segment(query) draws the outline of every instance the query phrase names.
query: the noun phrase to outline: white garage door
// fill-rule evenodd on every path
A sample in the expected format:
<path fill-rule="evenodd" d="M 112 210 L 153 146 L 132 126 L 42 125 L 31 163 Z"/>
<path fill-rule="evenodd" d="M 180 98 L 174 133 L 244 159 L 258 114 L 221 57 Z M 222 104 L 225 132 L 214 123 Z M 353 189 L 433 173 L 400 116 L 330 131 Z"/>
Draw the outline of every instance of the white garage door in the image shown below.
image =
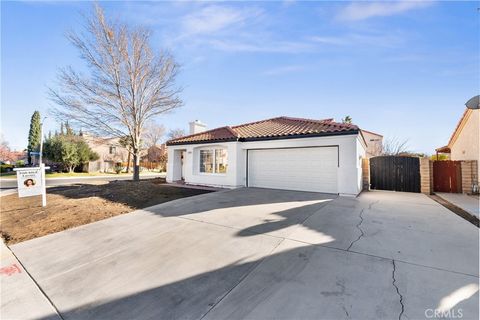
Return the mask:
<path fill-rule="evenodd" d="M 317 192 L 338 193 L 337 187 L 338 154 L 337 147 L 317 147 L 313 148 L 298 148 L 278 149 L 248 150 L 248 186 L 255 187 Z"/>

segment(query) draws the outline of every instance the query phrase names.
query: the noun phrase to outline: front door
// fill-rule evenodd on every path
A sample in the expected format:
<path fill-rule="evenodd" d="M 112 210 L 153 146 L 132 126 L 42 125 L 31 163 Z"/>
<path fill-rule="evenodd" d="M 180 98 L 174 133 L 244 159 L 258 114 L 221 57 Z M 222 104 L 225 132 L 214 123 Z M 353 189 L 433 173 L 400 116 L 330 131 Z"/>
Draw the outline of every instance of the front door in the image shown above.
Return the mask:
<path fill-rule="evenodd" d="M 181 180 L 183 180 L 184 182 L 185 178 L 186 156 L 186 151 L 182 151 L 181 154 Z"/>

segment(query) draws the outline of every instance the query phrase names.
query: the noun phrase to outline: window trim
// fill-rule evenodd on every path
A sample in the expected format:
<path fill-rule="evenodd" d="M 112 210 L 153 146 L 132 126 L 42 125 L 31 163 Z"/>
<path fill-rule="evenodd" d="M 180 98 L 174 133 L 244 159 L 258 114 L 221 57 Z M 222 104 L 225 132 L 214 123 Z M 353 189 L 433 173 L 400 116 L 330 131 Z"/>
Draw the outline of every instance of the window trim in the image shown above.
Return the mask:
<path fill-rule="evenodd" d="M 198 149 L 198 173 L 199 175 L 212 176 L 226 176 L 228 173 L 229 168 L 228 167 L 228 148 L 224 147 L 217 147 L 213 146 L 211 147 L 205 147 Z M 224 150 L 226 151 L 227 159 L 227 163 L 226 172 L 222 173 L 216 172 L 216 150 Z M 212 171 L 211 173 L 207 172 L 202 172 L 201 169 L 201 151 L 211 151 L 213 156 L 212 159 Z"/>

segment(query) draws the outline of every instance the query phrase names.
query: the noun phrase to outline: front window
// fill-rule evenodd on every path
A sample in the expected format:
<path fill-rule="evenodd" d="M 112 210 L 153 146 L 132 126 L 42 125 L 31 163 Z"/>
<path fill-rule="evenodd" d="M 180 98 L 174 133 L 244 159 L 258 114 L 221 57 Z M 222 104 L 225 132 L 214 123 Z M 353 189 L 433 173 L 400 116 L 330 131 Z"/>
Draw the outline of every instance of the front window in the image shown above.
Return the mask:
<path fill-rule="evenodd" d="M 218 173 L 226 173 L 227 167 L 227 153 L 226 149 L 215 149 L 215 172 Z"/>
<path fill-rule="evenodd" d="M 203 173 L 222 173 L 222 174 L 227 172 L 228 160 L 228 154 L 226 149 L 208 149 L 204 150 L 200 150 L 200 172 Z"/>
<path fill-rule="evenodd" d="M 213 173 L 213 150 L 200 150 L 200 172 L 205 173 Z"/>

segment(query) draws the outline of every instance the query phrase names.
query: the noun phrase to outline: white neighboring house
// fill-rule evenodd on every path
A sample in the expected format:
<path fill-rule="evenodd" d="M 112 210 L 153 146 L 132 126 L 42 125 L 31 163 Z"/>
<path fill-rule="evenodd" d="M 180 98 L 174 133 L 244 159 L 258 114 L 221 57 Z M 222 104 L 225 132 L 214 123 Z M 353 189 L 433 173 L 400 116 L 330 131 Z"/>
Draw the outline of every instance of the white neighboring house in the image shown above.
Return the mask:
<path fill-rule="evenodd" d="M 191 135 L 167 141 L 168 155 L 167 182 L 183 181 L 187 184 L 232 188 L 241 187 L 256 187 L 330 193 L 355 196 L 362 190 L 362 160 L 366 155 L 366 143 L 360 130 L 356 125 L 333 122 L 333 119 L 317 120 L 286 117 L 279 117 L 230 127 L 226 126 L 206 131 L 204 126 L 191 125 Z"/>

